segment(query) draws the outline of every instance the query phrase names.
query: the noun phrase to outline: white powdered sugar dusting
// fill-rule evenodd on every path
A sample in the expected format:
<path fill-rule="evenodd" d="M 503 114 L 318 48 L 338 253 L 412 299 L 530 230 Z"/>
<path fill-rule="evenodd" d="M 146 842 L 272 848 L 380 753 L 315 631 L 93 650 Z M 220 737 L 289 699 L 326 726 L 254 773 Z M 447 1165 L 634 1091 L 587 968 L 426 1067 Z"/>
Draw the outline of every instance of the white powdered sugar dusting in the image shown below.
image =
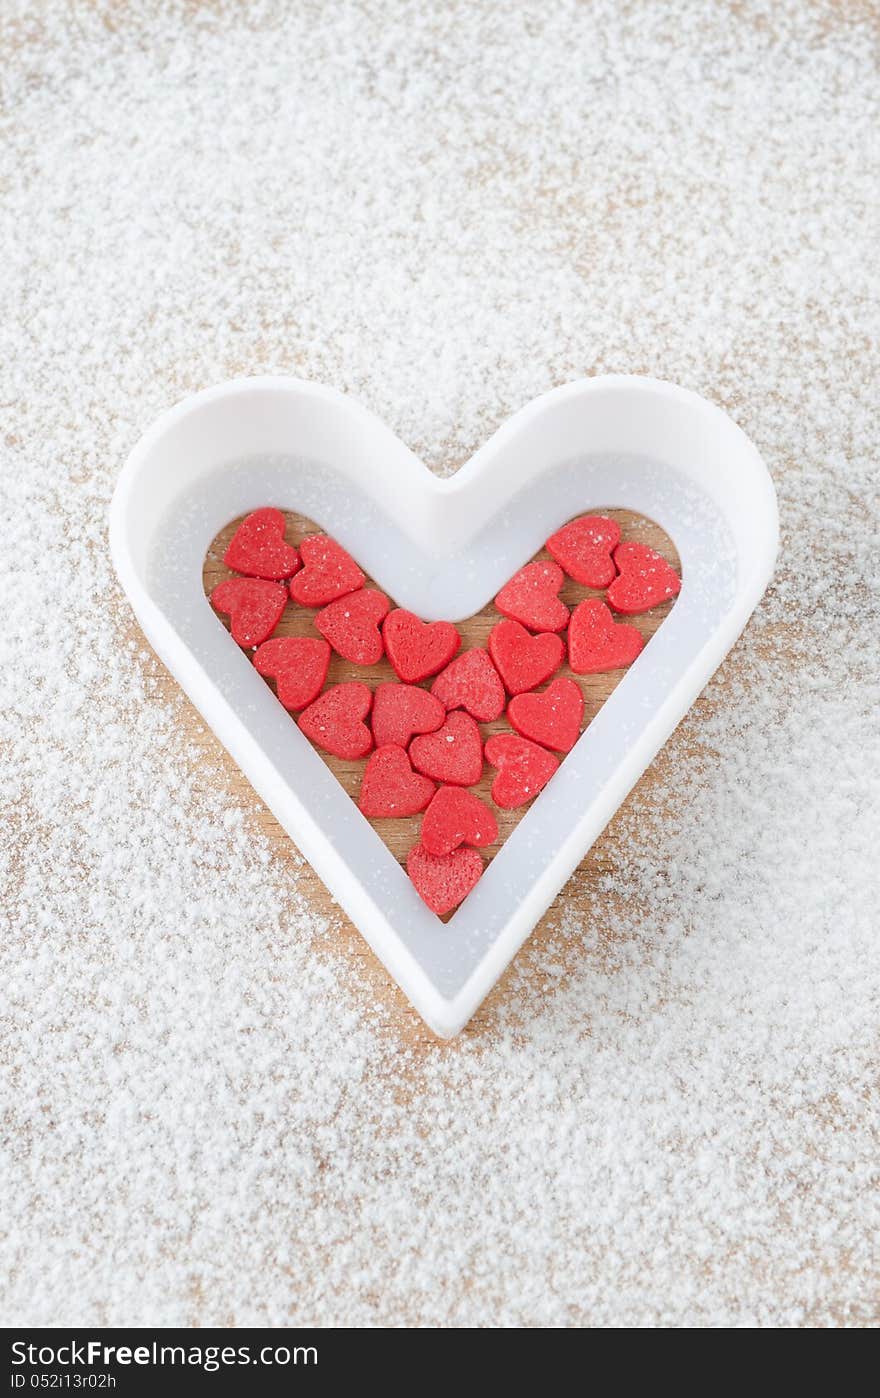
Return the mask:
<path fill-rule="evenodd" d="M 52 0 L 0 14 L 0 724 L 2 1317 L 8 1324 L 869 1325 L 880 1320 L 880 1117 L 878 473 L 880 108 L 874 7 L 813 2 L 418 4 L 411 0 L 313 5 Z M 648 372 L 708 394 L 754 437 L 778 483 L 783 534 L 778 576 L 738 646 L 604 838 L 600 873 L 576 876 L 469 1030 L 449 1045 L 432 1040 L 344 922 L 316 911 L 317 880 L 249 796 L 142 641 L 108 563 L 107 507 L 123 458 L 155 415 L 188 392 L 239 373 L 290 372 L 354 392 L 442 473 L 457 467 L 508 414 L 551 385 L 605 371 Z"/>

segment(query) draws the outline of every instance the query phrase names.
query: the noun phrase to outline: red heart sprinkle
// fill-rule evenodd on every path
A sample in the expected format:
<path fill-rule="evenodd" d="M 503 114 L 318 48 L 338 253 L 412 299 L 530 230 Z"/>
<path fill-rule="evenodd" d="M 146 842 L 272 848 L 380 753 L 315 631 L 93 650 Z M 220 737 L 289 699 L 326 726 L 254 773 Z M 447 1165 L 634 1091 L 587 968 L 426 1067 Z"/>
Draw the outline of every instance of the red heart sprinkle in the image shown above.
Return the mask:
<path fill-rule="evenodd" d="M 320 748 L 340 758 L 353 759 L 365 756 L 373 746 L 370 730 L 363 721 L 369 712 L 372 701 L 372 692 L 365 684 L 356 681 L 338 684 L 330 688 L 301 713 L 298 722 L 301 731 Z"/>
<path fill-rule="evenodd" d="M 555 563 L 544 561 L 533 561 L 517 572 L 495 597 L 495 605 L 498 611 L 534 631 L 562 632 L 568 624 L 569 611 L 557 595 L 565 582 L 564 571 Z"/>
<path fill-rule="evenodd" d="M 682 580 L 668 562 L 654 549 L 640 543 L 624 542 L 615 549 L 614 560 L 620 573 L 607 590 L 607 601 L 619 614 L 632 615 L 646 611 L 678 595 Z"/>
<path fill-rule="evenodd" d="M 429 733 L 440 727 L 446 716 L 443 704 L 427 691 L 417 686 L 405 685 L 396 681 L 379 685 L 375 691 L 372 715 L 372 724 L 374 739 L 377 747 L 393 744 L 406 748 L 414 734 Z"/>
<path fill-rule="evenodd" d="M 579 737 L 584 708 L 584 698 L 579 685 L 569 678 L 561 677 L 553 680 L 543 693 L 526 693 L 515 696 L 508 705 L 507 716 L 513 728 L 522 736 L 549 748 L 562 752 L 569 752 Z"/>
<path fill-rule="evenodd" d="M 406 683 L 414 683 L 436 674 L 446 666 L 460 647 L 461 639 L 457 630 L 450 622 L 425 623 L 408 610 L 396 609 L 391 611 L 384 622 L 383 631 L 386 653 L 398 677 Z"/>
<path fill-rule="evenodd" d="M 421 844 L 417 844 L 410 852 L 407 861 L 407 872 L 421 898 L 436 915 L 442 916 L 458 905 L 476 885 L 483 872 L 482 858 L 477 851 L 469 848 L 459 849 L 439 858 L 427 852 Z"/>
<path fill-rule="evenodd" d="M 614 521 L 598 515 L 586 515 L 568 523 L 548 539 L 546 546 L 551 555 L 575 581 L 589 587 L 604 588 L 612 582 L 616 574 L 612 553 L 620 538 L 620 528 Z"/>
<path fill-rule="evenodd" d="M 477 796 L 464 788 L 446 785 L 439 788 L 429 804 L 424 816 L 421 829 L 421 843 L 428 853 L 437 856 L 447 855 L 464 843 L 480 847 L 494 843 L 498 836 L 497 820 L 489 807 Z"/>
<path fill-rule="evenodd" d="M 639 654 L 646 643 L 636 627 L 615 622 L 610 610 L 600 598 L 590 598 L 581 602 L 573 611 L 569 631 L 569 660 L 572 670 L 578 674 L 595 674 L 628 666 Z"/>
<path fill-rule="evenodd" d="M 318 612 L 314 619 L 316 628 L 343 658 L 360 665 L 374 665 L 381 659 L 384 649 L 379 624 L 390 610 L 390 603 L 385 594 L 374 589 L 364 588 L 334 601 Z"/>
<path fill-rule="evenodd" d="M 403 748 L 395 745 L 386 745 L 376 749 L 368 759 L 362 781 L 359 803 L 360 810 L 368 817 L 400 817 L 413 815 L 425 809 L 436 789 L 432 781 L 413 770 L 408 754 Z"/>
<path fill-rule="evenodd" d="M 254 666 L 260 675 L 275 679 L 278 699 L 287 710 L 301 710 L 314 701 L 325 683 L 330 659 L 330 648 L 325 640 L 306 637 L 277 637 L 264 642 L 258 649 L 254 657 Z"/>
<path fill-rule="evenodd" d="M 467 714 L 456 711 L 448 715 L 442 727 L 436 731 L 413 739 L 409 751 L 413 764 L 420 772 L 440 782 L 463 786 L 472 786 L 480 780 L 483 768 L 481 735 L 476 722 Z"/>
<path fill-rule="evenodd" d="M 287 599 L 286 589 L 280 583 L 242 577 L 230 579 L 220 583 L 212 590 L 210 600 L 216 610 L 229 615 L 232 638 L 242 647 L 255 647 L 265 641 L 274 630 L 284 610 Z"/>
<path fill-rule="evenodd" d="M 365 575 L 344 548 L 327 535 L 314 535 L 303 538 L 300 544 L 303 567 L 290 583 L 291 597 L 303 606 L 322 607 L 337 599 L 362 587 L 365 581 Z"/>
<path fill-rule="evenodd" d="M 500 716 L 504 709 L 506 696 L 503 684 L 486 650 L 481 648 L 473 648 L 456 657 L 434 680 L 431 691 L 448 711 L 461 707 L 479 722 L 491 722 Z"/>
<path fill-rule="evenodd" d="M 242 574 L 257 578 L 273 580 L 288 579 L 302 566 L 296 549 L 285 541 L 285 517 L 280 510 L 270 507 L 256 510 L 245 518 L 235 531 L 223 557 L 224 565 Z"/>
<path fill-rule="evenodd" d="M 559 667 L 565 655 L 565 644 L 557 634 L 543 633 L 533 636 L 517 621 L 507 619 L 498 623 L 490 633 L 488 641 L 489 652 L 509 693 L 514 695 L 534 688 L 546 681 Z"/>
<path fill-rule="evenodd" d="M 486 741 L 485 754 L 490 764 L 499 769 L 491 790 L 492 799 L 501 809 L 513 809 L 530 801 L 542 790 L 559 766 L 558 759 L 545 749 L 523 737 L 502 733 L 491 737 Z"/>

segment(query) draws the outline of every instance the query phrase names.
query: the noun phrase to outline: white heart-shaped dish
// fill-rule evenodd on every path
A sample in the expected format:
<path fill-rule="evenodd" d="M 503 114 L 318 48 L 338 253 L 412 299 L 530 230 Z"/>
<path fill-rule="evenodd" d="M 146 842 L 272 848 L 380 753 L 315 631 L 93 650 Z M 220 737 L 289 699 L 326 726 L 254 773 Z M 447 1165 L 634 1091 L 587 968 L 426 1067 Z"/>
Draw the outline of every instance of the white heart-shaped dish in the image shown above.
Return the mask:
<path fill-rule="evenodd" d="M 516 414 L 452 479 L 437 479 L 372 413 L 333 389 L 281 376 L 239 380 L 196 394 L 162 416 L 139 441 L 123 469 L 111 506 L 110 535 L 115 568 L 147 638 L 261 796 L 432 1029 L 447 1038 L 464 1025 L 742 631 L 770 578 L 779 541 L 775 492 L 761 457 L 742 431 L 717 407 L 681 388 L 646 378 L 613 376 L 578 381 L 544 395 Z M 229 520 L 269 504 L 310 517 L 341 542 L 395 602 L 428 619 L 461 620 L 477 612 L 564 521 L 593 508 L 622 508 L 650 517 L 672 537 L 681 559 L 683 586 L 675 607 L 449 922 L 443 925 L 422 902 L 405 873 L 212 612 L 202 586 L 202 562 L 213 538 Z"/>

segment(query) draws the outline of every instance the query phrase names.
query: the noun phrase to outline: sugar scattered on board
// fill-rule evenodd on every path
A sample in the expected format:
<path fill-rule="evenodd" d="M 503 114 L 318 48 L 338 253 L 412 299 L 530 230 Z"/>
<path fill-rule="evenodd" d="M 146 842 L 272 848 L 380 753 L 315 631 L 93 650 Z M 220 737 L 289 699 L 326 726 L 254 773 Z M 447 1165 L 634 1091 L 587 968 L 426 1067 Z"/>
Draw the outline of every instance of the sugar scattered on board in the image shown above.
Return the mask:
<path fill-rule="evenodd" d="M 467 4 L 306 7 L 165 2 L 160 8 L 49 0 L 36 15 L 0 18 L 5 97 L 0 117 L 0 400 L 1 404 L 0 828 L 4 1223 L 0 1290 L 9 1323 L 837 1324 L 878 1320 L 878 920 L 877 335 L 876 229 L 878 86 L 870 14 L 826 3 L 520 5 L 511 12 Z M 710 394 L 756 438 L 778 481 L 784 533 L 779 575 L 745 637 L 601 843 L 601 874 L 576 877 L 469 1033 L 450 1046 L 430 1041 L 347 927 L 314 913 L 315 877 L 262 820 L 257 801 L 231 799 L 228 763 L 162 676 L 122 602 L 106 556 L 106 509 L 121 460 L 153 416 L 186 392 L 239 372 L 288 371 L 350 388 L 439 470 L 451 470 L 535 393 L 580 373 L 646 370 Z"/>

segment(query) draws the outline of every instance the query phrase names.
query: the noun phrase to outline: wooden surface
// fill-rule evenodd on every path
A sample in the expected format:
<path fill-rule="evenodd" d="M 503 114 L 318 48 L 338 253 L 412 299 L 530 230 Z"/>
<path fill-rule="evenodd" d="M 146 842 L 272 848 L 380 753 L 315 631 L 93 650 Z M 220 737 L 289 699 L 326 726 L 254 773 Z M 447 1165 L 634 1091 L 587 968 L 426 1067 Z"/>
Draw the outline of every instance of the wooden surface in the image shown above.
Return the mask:
<path fill-rule="evenodd" d="M 678 568 L 680 563 L 672 541 L 654 522 L 626 511 L 600 510 L 620 523 L 622 538 L 646 543 L 658 550 Z M 584 728 L 590 722 L 624 675 L 623 670 L 592 676 L 575 676 L 566 663 L 558 673 L 576 680 L 585 695 Z M 379 820 L 371 822 L 393 855 L 403 864 L 410 849 L 417 843 L 421 816 Z M 374 689 L 378 684 L 396 678 L 386 657 L 376 666 L 359 666 L 346 661 L 333 652 L 327 681 L 328 685 L 358 679 Z M 203 582 L 207 595 L 222 580 L 235 575 L 221 561 L 228 543 L 240 520 L 234 520 L 213 539 L 204 563 Z M 471 618 L 457 624 L 463 640 L 462 649 L 485 645 L 491 629 L 501 617 L 492 604 Z M 322 758 L 354 801 L 358 798 L 365 760 L 343 760 L 321 752 Z M 274 635 L 293 636 L 317 636 L 313 623 L 314 611 L 289 603 Z M 528 810 L 528 806 L 505 812 L 493 806 L 499 825 L 499 842 L 482 851 L 487 864 Z M 649 639 L 674 604 L 668 603 L 640 616 L 625 619 Z M 319 532 L 319 525 L 301 516 L 288 511 L 286 539 L 297 545 L 305 534 Z M 338 920 L 340 913 L 327 890 L 315 877 L 309 897 L 318 910 Z M 286 835 L 268 811 L 263 811 L 262 824 L 283 857 L 290 858 Z M 585 597 L 605 595 L 567 579 L 560 596 L 570 608 Z M 482 781 L 472 789 L 491 805 L 490 790 L 496 771 L 485 763 Z M 492 733 L 512 730 L 504 715 L 496 722 L 480 725 L 484 740 Z M 231 786 L 250 789 L 242 773 L 226 758 Z M 592 860 L 593 877 L 601 867 L 594 856 Z M 542 549 L 535 558 L 549 558 L 547 551 Z M 374 969 L 387 979 L 387 973 L 377 964 Z M 366 945 L 361 943 L 365 954 L 373 959 Z M 581 867 L 591 865 L 589 854 Z M 346 923 L 347 935 L 354 930 Z"/>

